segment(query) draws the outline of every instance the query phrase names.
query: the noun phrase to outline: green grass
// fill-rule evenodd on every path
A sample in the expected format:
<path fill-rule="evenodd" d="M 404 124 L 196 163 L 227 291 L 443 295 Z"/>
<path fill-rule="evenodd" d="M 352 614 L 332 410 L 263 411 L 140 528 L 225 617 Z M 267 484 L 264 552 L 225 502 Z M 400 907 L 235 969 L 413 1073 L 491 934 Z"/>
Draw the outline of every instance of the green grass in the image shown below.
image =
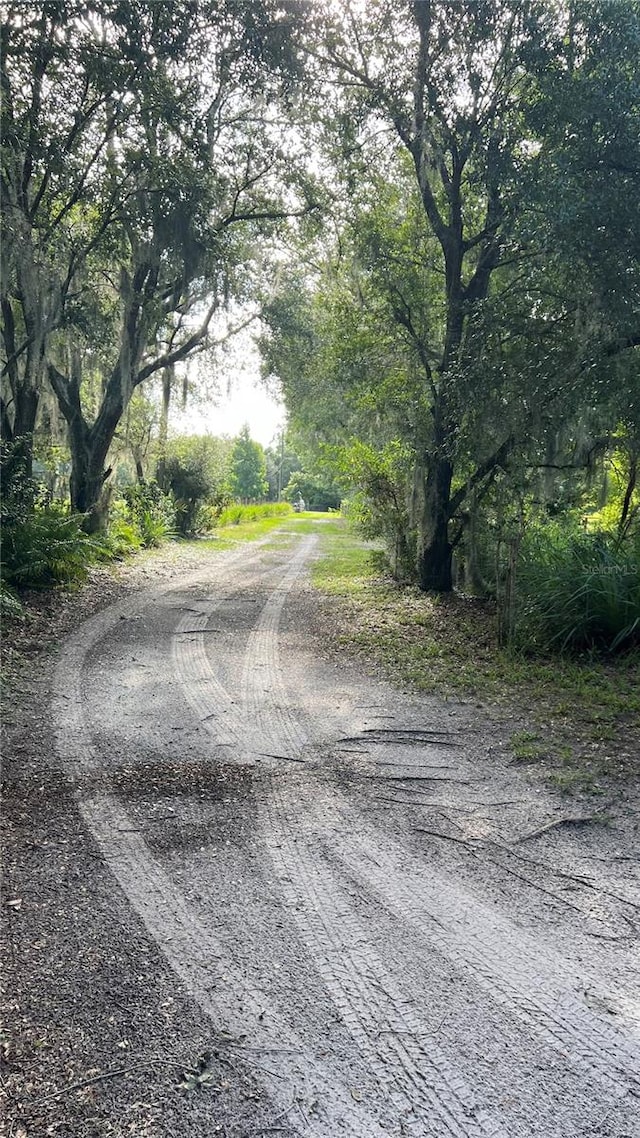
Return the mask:
<path fill-rule="evenodd" d="M 216 524 L 216 528 L 226 528 L 230 526 L 237 527 L 246 523 L 258 521 L 268 518 L 281 520 L 293 514 L 293 508 L 289 503 L 281 502 L 270 502 L 245 505 L 235 503 L 222 510 Z"/>
<path fill-rule="evenodd" d="M 640 657 L 637 653 L 606 660 L 588 656 L 572 659 L 550 655 L 529 656 L 496 646 L 495 616 L 490 606 L 453 595 L 439 597 L 423 594 L 416 587 L 396 585 L 380 568 L 379 556 L 349 530 L 343 521 L 335 521 L 323 530 L 322 554 L 313 567 L 312 578 L 316 586 L 346 610 L 341 642 L 376 660 L 391 677 L 420 691 L 471 698 L 504 710 L 505 717 L 518 712 L 529 716 L 532 730 L 515 735 L 511 743 L 515 760 L 562 765 L 558 775 L 563 789 L 572 784 L 592 781 L 599 774 L 629 768 L 618 745 L 629 739 L 629 751 L 640 728 Z"/>
<path fill-rule="evenodd" d="M 271 517 L 247 522 L 242 522 L 219 527 L 213 534 L 208 535 L 200 541 L 200 546 L 219 549 L 229 548 L 239 543 L 250 542 L 261 538 L 278 529 L 283 527 L 283 518 Z"/>
<path fill-rule="evenodd" d="M 511 737 L 511 747 L 515 762 L 526 763 L 537 761 L 545 755 L 544 747 L 541 744 L 541 738 L 538 732 L 525 730 L 513 733 Z"/>
<path fill-rule="evenodd" d="M 201 546 L 218 549 L 229 548 L 241 542 L 258 540 L 277 530 L 284 536 L 296 534 L 320 532 L 330 514 L 308 512 L 297 515 L 292 512 L 277 516 L 265 516 L 255 520 L 232 522 L 225 526 L 220 526 L 211 534 L 200 541 Z M 339 524 L 334 521 L 326 522 L 327 526 Z"/>

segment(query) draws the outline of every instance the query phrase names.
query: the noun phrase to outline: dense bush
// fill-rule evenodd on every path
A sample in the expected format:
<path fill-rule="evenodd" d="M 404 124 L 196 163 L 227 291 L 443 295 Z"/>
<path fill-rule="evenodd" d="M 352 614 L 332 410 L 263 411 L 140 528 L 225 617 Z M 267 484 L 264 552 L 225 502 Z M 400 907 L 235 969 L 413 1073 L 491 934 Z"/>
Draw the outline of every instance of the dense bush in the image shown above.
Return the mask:
<path fill-rule="evenodd" d="M 104 554 L 104 545 L 97 539 L 86 534 L 82 528 L 83 516 L 70 514 L 60 506 L 49 505 L 37 508 L 28 516 L 3 526 L 1 578 L 6 585 L 24 588 L 46 588 L 56 584 L 77 582 L 86 579 L 88 567 Z"/>
<path fill-rule="evenodd" d="M 516 616 L 516 640 L 525 647 L 544 650 L 577 651 L 596 649 L 612 652 L 621 651 L 640 644 L 640 543 L 622 543 L 611 534 L 583 532 L 577 528 L 568 529 L 557 522 L 532 528 L 523 542 L 518 572 Z"/>
<path fill-rule="evenodd" d="M 36 480 L 29 475 L 29 463 L 30 441 L 29 437 L 21 437 L 11 441 L 0 440 L 0 514 L 3 528 L 25 521 L 33 512 L 39 495 L 39 487 Z"/>
<path fill-rule="evenodd" d="M 110 512 L 108 530 L 105 541 L 110 556 L 116 559 L 121 559 L 141 549 L 143 544 L 139 529 L 130 519 L 126 505 L 122 499 L 113 505 Z"/>
<path fill-rule="evenodd" d="M 171 493 L 175 504 L 175 519 L 178 530 L 184 537 L 195 531 L 198 511 L 201 505 L 208 497 L 210 486 L 206 471 L 202 465 L 194 461 L 190 462 L 176 456 L 168 459 L 158 469 L 158 479 L 165 493 Z"/>

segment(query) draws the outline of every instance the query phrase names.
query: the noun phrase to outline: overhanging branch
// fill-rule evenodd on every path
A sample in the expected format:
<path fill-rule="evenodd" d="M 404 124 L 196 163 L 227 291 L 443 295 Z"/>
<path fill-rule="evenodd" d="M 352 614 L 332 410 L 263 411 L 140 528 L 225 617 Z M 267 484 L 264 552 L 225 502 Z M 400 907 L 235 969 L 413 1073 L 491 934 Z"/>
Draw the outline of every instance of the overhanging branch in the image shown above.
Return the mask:
<path fill-rule="evenodd" d="M 515 437 L 511 434 L 484 462 L 480 464 L 472 476 L 451 496 L 448 513 L 451 519 L 469 493 L 499 467 L 504 465 L 509 454 L 515 444 Z"/>

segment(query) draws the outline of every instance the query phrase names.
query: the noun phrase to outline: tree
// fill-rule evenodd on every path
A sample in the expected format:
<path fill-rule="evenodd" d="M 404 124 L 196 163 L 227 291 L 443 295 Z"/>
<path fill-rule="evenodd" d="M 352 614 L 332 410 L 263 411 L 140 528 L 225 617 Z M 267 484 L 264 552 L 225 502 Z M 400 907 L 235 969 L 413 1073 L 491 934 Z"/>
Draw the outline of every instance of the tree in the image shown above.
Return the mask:
<path fill-rule="evenodd" d="M 234 497 L 244 500 L 263 500 L 268 491 L 268 482 L 266 476 L 266 463 L 264 451 L 261 445 L 250 438 L 249 427 L 245 425 L 234 443 L 231 461 L 230 487 Z"/>
<path fill-rule="evenodd" d="M 268 493 L 270 501 L 279 501 L 282 497 L 284 489 L 287 485 L 293 472 L 300 469 L 301 463 L 285 432 L 281 431 L 278 436 L 276 444 L 265 449 L 266 473 L 269 488 Z"/>
<path fill-rule="evenodd" d="M 317 511 L 337 510 L 340 506 L 342 495 L 338 487 L 320 476 L 298 469 L 292 473 L 282 495 L 286 501 L 295 502 L 302 498 L 308 510 Z"/>
<path fill-rule="evenodd" d="M 101 523 L 100 501 L 110 444 L 134 388 L 157 373 L 165 372 L 205 347 L 211 321 L 231 293 L 246 293 L 251 257 L 247 236 L 274 225 L 281 217 L 311 206 L 303 187 L 298 194 L 272 110 L 282 77 L 290 81 L 292 61 L 287 51 L 287 16 L 276 4 L 202 3 L 155 4 L 150 0 L 96 0 L 90 7 L 74 2 L 43 5 L 39 11 L 13 5 L 3 26 L 3 83 L 5 107 L 3 197 L 7 218 L 9 283 L 1 301 L 9 398 L 3 402 L 3 426 L 13 434 L 31 432 L 45 375 L 52 387 L 68 425 L 72 460 L 72 507 L 87 514 L 87 529 Z M 83 405 L 83 378 L 89 370 L 99 371 L 103 396 L 94 416 Z"/>
<path fill-rule="evenodd" d="M 91 187 L 93 171 L 114 129 L 114 112 L 106 113 L 104 92 L 90 90 L 86 54 L 86 35 L 76 23 L 77 39 L 71 39 L 66 21 L 80 20 L 80 5 L 42 5 L 37 8 L 14 4 L 5 6 L 1 34 L 2 130 L 2 212 L 3 228 L 1 309 L 4 364 L 2 374 L 2 430 L 4 439 L 32 438 L 46 371 L 46 353 L 49 337 L 60 324 L 73 273 L 67 271 L 69 262 L 80 267 L 82 252 L 73 241 L 67 224 L 82 193 Z M 107 133 L 97 127 L 101 116 Z"/>
<path fill-rule="evenodd" d="M 367 442 L 380 430 L 372 420 L 390 404 L 375 389 L 392 390 L 400 411 L 410 416 L 399 436 L 413 452 L 408 523 L 415 531 L 417 580 L 423 589 L 450 590 L 452 583 L 452 551 L 463 535 L 465 510 L 476 507 L 506 462 L 526 461 L 532 442 L 542 438 L 554 416 L 581 413 L 595 387 L 606 385 L 607 359 L 637 344 L 636 329 L 623 321 L 613 332 L 605 323 L 579 320 L 586 307 L 604 314 L 593 274 L 579 296 L 572 295 L 569 246 L 560 242 L 562 207 L 579 197 L 588 217 L 596 223 L 605 183 L 591 197 L 575 184 L 562 193 L 562 155 L 572 153 L 568 124 L 579 105 L 598 100 L 594 70 L 606 88 L 614 76 L 624 81 L 625 101 L 616 107 L 612 85 L 606 98 L 607 131 L 584 129 L 579 147 L 595 167 L 602 162 L 617 122 L 622 126 L 637 93 L 628 63 L 638 38 L 638 4 L 626 2 L 622 31 L 618 24 L 619 6 L 601 5 L 596 19 L 581 4 L 559 9 L 517 1 L 403 4 L 381 0 L 366 7 L 326 11 L 323 38 L 308 48 L 328 116 L 333 115 L 332 152 L 352 205 L 351 235 L 340 223 L 339 248 L 351 266 L 341 277 L 348 310 L 332 314 L 334 358 L 329 364 L 353 423 L 356 391 L 361 390 L 358 433 L 362 438 L 366 361 L 375 360 L 368 398 Z M 315 272 L 312 311 L 323 305 L 325 325 L 333 306 Z M 544 139 L 557 103 L 563 105 L 567 127 Z M 320 409 L 301 393 L 312 422 L 324 424 Z M 635 277 L 628 272 L 621 283 L 628 311 Z M 630 150 L 637 155 L 639 137 L 622 130 Z M 326 350 L 310 369 L 325 377 Z M 379 356 L 374 360 L 375 327 L 379 334 Z M 326 81 L 327 73 L 339 93 L 337 101 Z M 281 322 L 280 344 L 288 337 Z M 304 333 L 295 342 L 304 351 Z M 624 40 L 623 65 L 617 61 Z"/>

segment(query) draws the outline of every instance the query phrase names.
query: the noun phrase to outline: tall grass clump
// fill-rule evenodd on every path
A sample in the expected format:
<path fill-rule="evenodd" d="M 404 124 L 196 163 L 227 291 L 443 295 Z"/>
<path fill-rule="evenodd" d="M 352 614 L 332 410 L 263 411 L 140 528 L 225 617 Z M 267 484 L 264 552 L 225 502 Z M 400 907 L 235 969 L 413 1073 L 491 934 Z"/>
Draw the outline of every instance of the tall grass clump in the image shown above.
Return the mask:
<path fill-rule="evenodd" d="M 293 514 L 293 507 L 287 502 L 273 502 L 249 505 L 233 504 L 220 511 L 217 521 L 217 526 L 222 527 L 241 524 L 245 522 L 256 521 L 266 518 L 275 517 L 285 517 Z"/>
<path fill-rule="evenodd" d="M 640 540 L 622 542 L 612 534 L 601 532 L 589 533 L 573 527 L 568 529 L 556 522 L 533 527 L 523 540 L 518 570 L 516 616 L 516 643 L 527 649 L 573 653 L 592 650 L 616 653 L 640 645 Z"/>

